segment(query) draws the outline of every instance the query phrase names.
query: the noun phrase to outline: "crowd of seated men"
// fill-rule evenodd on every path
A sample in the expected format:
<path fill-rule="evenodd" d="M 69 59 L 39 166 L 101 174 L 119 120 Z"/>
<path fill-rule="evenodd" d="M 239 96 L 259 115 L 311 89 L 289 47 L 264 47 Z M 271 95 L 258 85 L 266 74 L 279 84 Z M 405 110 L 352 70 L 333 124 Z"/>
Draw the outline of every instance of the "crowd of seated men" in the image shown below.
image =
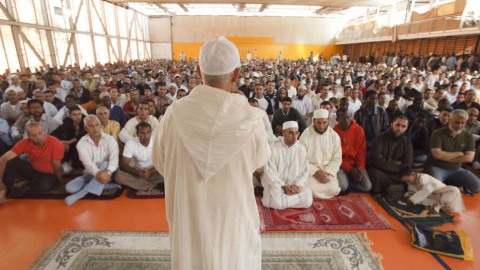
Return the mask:
<path fill-rule="evenodd" d="M 313 198 L 329 198 L 348 192 L 349 188 L 401 198 L 407 190 L 407 184 L 402 179 L 402 166 L 423 168 L 424 172 L 446 184 L 456 186 L 464 193 L 479 193 L 480 180 L 464 166 L 470 164 L 475 171 L 480 169 L 477 143 L 480 136 L 480 123 L 477 119 L 480 111 L 479 55 L 458 56 L 452 55 L 420 57 L 392 53 L 355 62 L 348 61 L 348 56 L 332 55 L 329 59 L 273 60 L 252 59 L 242 62 L 242 69 L 235 89 L 237 94 L 244 95 L 250 104 L 265 112 L 264 123 L 272 153 L 272 160 L 253 174 L 253 185 L 263 188 L 263 202 L 265 206 L 281 209 L 292 207 L 309 207 Z M 118 188 L 120 184 L 140 190 L 150 190 L 163 187 L 163 178 L 151 164 L 153 134 L 169 106 L 187 96 L 202 81 L 196 72 L 198 62 L 191 59 L 187 61 L 156 60 L 101 64 L 82 68 L 75 66 L 11 72 L 7 70 L 0 78 L 0 178 L 0 204 L 26 194 L 50 192 L 60 182 L 71 195 L 65 199 L 69 206 L 89 193 L 100 195 L 104 189 Z M 84 174 L 66 183 L 65 176 L 74 168 L 84 168 Z"/>

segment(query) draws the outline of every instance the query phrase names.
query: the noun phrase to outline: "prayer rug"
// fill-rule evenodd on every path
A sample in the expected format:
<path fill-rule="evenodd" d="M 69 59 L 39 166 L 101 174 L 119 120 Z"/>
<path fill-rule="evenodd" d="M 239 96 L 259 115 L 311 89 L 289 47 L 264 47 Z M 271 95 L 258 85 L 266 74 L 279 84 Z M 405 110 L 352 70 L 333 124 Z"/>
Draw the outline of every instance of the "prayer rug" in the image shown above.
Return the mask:
<path fill-rule="evenodd" d="M 57 184 L 54 189 L 47 193 L 29 194 L 24 195 L 14 199 L 53 199 L 64 200 L 67 196 L 72 195 L 65 190 L 65 185 L 58 183 Z M 110 200 L 115 199 L 121 196 L 125 189 L 123 186 L 121 189 L 104 189 L 100 197 L 93 194 L 88 194 L 81 200 Z M 67 180 L 72 180 L 77 177 L 82 175 L 82 173 L 73 174 L 62 176 Z"/>
<path fill-rule="evenodd" d="M 456 216 L 448 214 L 442 210 L 438 213 L 427 207 L 420 205 L 408 204 L 404 202 L 400 202 L 392 198 L 388 197 L 383 197 L 380 195 L 374 195 L 373 197 L 387 213 L 396 218 L 402 220 L 406 222 L 412 226 L 417 225 L 421 225 L 429 227 L 438 226 L 450 222 L 455 223 L 454 217 Z"/>
<path fill-rule="evenodd" d="M 165 198 L 165 194 L 163 190 L 158 189 L 154 189 L 149 191 L 141 191 L 130 188 L 129 189 L 127 195 L 127 197 L 134 199 L 150 199 L 161 198 Z"/>
<path fill-rule="evenodd" d="M 66 231 L 58 241 L 52 244 L 39 255 L 28 269 L 38 270 L 43 269 L 49 270 L 70 269 L 76 270 L 91 269 L 113 270 L 148 269 L 166 270 L 171 268 L 168 232 L 122 232 Z M 315 269 L 353 269 L 364 270 L 371 269 L 376 270 L 383 269 L 380 261 L 382 256 L 373 252 L 370 247 L 371 243 L 364 232 L 354 233 L 270 233 L 262 234 L 262 269 L 266 270 Z"/>
<path fill-rule="evenodd" d="M 314 199 L 311 207 L 304 209 L 291 208 L 283 210 L 278 210 L 264 207 L 259 197 L 256 198 L 260 216 L 260 227 L 261 231 L 273 231 L 296 230 L 308 231 L 313 230 L 368 230 L 393 229 L 393 227 L 382 215 L 375 212 L 373 207 L 367 199 L 361 196 L 353 196 L 351 197 L 339 197 L 324 200 Z"/>

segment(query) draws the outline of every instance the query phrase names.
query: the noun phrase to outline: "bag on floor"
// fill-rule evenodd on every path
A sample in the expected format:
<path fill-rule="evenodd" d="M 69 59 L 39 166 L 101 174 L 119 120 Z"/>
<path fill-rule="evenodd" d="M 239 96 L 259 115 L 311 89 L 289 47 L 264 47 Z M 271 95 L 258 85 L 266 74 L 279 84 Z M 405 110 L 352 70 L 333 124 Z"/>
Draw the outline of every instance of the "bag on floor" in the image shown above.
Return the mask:
<path fill-rule="evenodd" d="M 473 250 L 470 244 L 470 238 L 465 231 L 450 231 L 444 232 L 431 228 L 418 225 L 415 225 L 412 230 L 412 246 L 422 250 L 469 261 L 474 261 Z"/>

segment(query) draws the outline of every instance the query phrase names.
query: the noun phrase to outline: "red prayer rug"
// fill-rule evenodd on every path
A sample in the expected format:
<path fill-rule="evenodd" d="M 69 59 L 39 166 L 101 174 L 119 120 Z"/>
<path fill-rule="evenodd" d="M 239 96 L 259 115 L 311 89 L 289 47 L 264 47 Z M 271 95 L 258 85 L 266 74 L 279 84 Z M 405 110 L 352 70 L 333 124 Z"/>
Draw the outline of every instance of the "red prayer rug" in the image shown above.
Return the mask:
<path fill-rule="evenodd" d="M 382 215 L 375 212 L 372 204 L 365 198 L 361 196 L 354 196 L 352 197 L 338 197 L 331 199 L 314 199 L 311 207 L 304 209 L 293 208 L 282 210 L 278 210 L 264 207 L 260 197 L 256 197 L 257 204 L 260 216 L 260 231 L 274 231 L 297 230 L 305 231 L 322 230 L 373 230 L 390 229 L 394 230 L 392 226 Z"/>

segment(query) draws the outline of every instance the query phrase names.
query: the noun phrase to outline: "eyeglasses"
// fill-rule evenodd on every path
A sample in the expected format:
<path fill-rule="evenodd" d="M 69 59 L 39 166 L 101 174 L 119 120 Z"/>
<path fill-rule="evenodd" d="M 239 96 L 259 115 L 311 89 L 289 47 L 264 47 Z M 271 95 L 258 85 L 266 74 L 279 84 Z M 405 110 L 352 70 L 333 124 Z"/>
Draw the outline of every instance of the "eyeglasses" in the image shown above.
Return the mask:
<path fill-rule="evenodd" d="M 286 133 L 289 135 L 298 135 L 301 133 L 298 131 L 290 131 Z"/>

